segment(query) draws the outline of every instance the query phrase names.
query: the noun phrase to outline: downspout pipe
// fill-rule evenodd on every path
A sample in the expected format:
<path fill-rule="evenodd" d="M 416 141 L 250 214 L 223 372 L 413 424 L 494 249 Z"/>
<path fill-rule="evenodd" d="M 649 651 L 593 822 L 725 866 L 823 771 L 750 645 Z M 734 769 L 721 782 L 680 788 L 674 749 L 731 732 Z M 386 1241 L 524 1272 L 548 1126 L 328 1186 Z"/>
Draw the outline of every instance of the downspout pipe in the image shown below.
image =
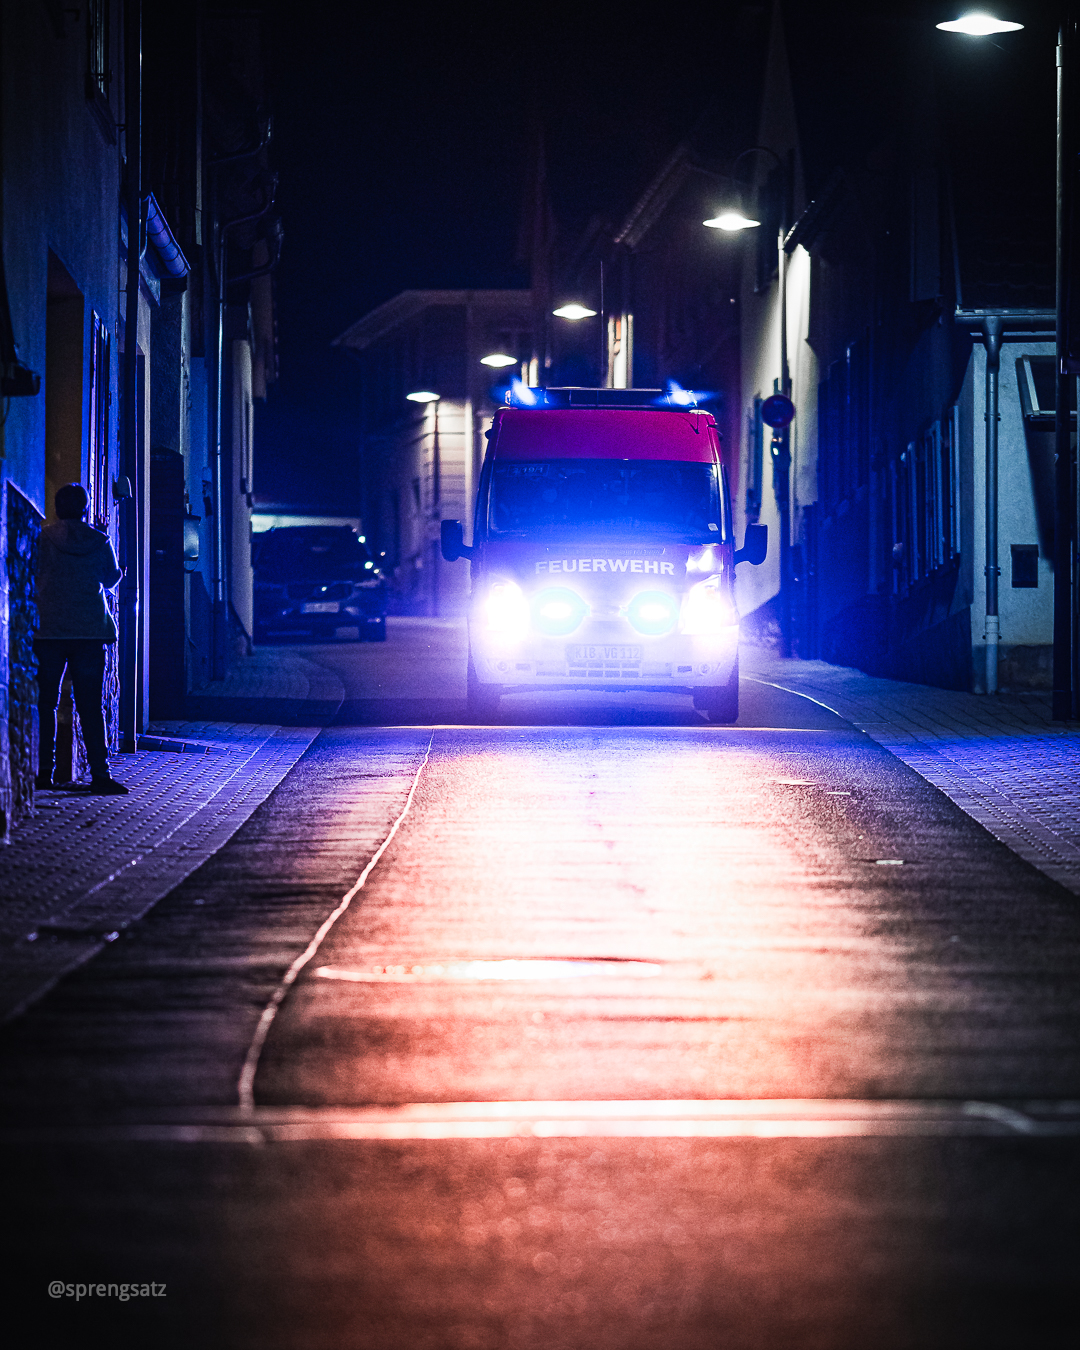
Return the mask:
<path fill-rule="evenodd" d="M 146 600 L 140 593 L 139 533 L 141 524 L 138 485 L 140 394 L 138 383 L 138 331 L 143 223 L 141 170 L 142 148 L 142 61 L 141 0 L 127 0 L 125 7 L 125 202 L 128 226 L 127 243 L 124 348 L 123 356 L 122 453 L 123 472 L 136 492 L 120 503 L 119 561 L 124 573 L 120 588 L 119 677 L 120 687 L 119 716 L 120 752 L 133 754 L 137 749 L 140 667 L 145 655 L 139 650 L 140 604 Z"/>
<path fill-rule="evenodd" d="M 1073 97 L 1069 84 L 1074 76 L 1066 57 L 1072 57 L 1074 21 L 1068 14 L 1059 29 L 1056 60 L 1055 353 L 1056 396 L 1054 438 L 1055 452 L 1055 514 L 1052 720 L 1069 721 L 1076 715 L 1077 686 L 1076 637 L 1076 562 L 1077 498 L 1076 460 L 1073 448 L 1069 399 L 1071 379 L 1067 372 L 1069 263 L 1067 248 L 1074 168 L 1070 169 L 1072 142 L 1068 113 Z"/>
<path fill-rule="evenodd" d="M 985 391 L 985 566 L 986 592 L 985 644 L 986 658 L 985 677 L 987 694 L 996 694 L 998 686 L 998 659 L 1000 632 L 999 608 L 998 521 L 998 451 L 1000 354 L 1003 334 L 1002 316 L 992 315 L 984 318 L 982 327 L 986 356 Z"/>

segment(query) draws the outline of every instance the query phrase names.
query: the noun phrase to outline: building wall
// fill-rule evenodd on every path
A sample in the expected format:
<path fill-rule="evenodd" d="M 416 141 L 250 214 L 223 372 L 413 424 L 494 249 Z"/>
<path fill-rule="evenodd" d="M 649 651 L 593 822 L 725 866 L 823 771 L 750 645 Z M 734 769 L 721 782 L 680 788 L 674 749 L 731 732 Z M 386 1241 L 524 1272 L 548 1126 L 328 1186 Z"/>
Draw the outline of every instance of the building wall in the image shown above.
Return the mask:
<path fill-rule="evenodd" d="M 253 633 L 253 573 L 251 563 L 251 491 L 253 447 L 252 354 L 250 340 L 235 340 L 231 345 L 232 372 L 231 425 L 231 490 L 229 496 L 232 510 L 231 531 L 231 602 L 234 615 L 246 637 L 250 639 Z"/>
<path fill-rule="evenodd" d="M 118 387 L 119 156 L 106 124 L 119 113 L 118 87 L 110 87 L 111 109 L 103 125 L 87 100 L 87 41 L 83 14 L 39 4 L 6 5 L 0 13 L 2 123 L 0 237 L 11 318 L 20 359 L 43 376 L 40 395 L 10 399 L 0 436 L 0 470 L 5 541 L 2 556 L 4 602 L 0 608 L 0 687 L 3 691 L 3 731 L 0 735 L 0 809 L 4 833 L 32 809 L 36 748 L 36 681 L 30 641 L 36 622 L 30 561 L 36 535 L 60 481 L 81 481 L 91 489 L 96 524 L 109 527 L 115 542 L 115 523 L 99 491 L 113 465 Z M 120 13 L 116 3 L 109 6 L 114 60 L 119 49 Z M 115 696 L 115 679 L 107 685 L 107 698 Z M 80 763 L 76 729 L 75 764 Z"/>
<path fill-rule="evenodd" d="M 1053 598 L 1053 568 L 1044 548 L 1040 548 L 1037 588 L 1013 587 L 1011 545 L 1040 545 L 1032 468 L 1027 451 L 1017 380 L 1016 358 L 1025 354 L 1053 356 L 1053 343 L 1007 342 L 1002 345 L 999 380 L 998 565 L 1000 569 L 998 597 L 1000 621 L 999 689 L 1050 688 L 1052 684 Z M 973 571 L 979 582 L 973 587 L 971 618 L 973 684 L 977 692 L 985 692 L 986 649 L 985 636 L 986 593 L 982 578 L 986 559 L 985 506 L 986 473 L 984 419 L 986 357 L 984 347 L 976 346 L 972 354 L 970 380 L 974 415 L 971 420 L 972 498 L 972 547 Z"/>
<path fill-rule="evenodd" d="M 774 286 L 760 293 L 756 291 L 752 254 L 746 257 L 754 240 L 745 237 L 738 242 L 745 254 L 741 289 L 742 353 L 739 401 L 743 414 L 740 420 L 739 466 L 734 484 L 733 504 L 736 538 L 741 540 L 746 524 L 752 521 L 766 525 L 769 531 L 769 551 L 763 564 L 755 567 L 742 566 L 736 570 L 736 601 L 743 617 L 759 611 L 778 594 L 780 583 L 779 546 L 779 511 L 774 489 L 770 447 L 770 432 L 754 416 L 755 401 L 772 395 L 780 379 L 780 309 L 778 289 Z M 797 418 L 798 429 L 802 429 L 802 418 Z"/>
<path fill-rule="evenodd" d="M 469 573 L 464 562 L 446 563 L 440 553 L 440 522 L 445 518 L 462 520 L 466 541 L 471 539 L 479 475 L 494 408 L 511 376 L 480 364 L 483 356 L 497 351 L 525 358 L 532 342 L 529 292 L 469 292 L 407 292 L 366 317 L 336 341 L 359 358 L 362 368 L 361 498 L 364 529 L 370 547 L 384 556 L 393 610 L 404 613 L 461 615 L 468 599 Z M 424 404 L 409 403 L 407 394 L 424 390 L 441 395 L 438 400 Z"/>

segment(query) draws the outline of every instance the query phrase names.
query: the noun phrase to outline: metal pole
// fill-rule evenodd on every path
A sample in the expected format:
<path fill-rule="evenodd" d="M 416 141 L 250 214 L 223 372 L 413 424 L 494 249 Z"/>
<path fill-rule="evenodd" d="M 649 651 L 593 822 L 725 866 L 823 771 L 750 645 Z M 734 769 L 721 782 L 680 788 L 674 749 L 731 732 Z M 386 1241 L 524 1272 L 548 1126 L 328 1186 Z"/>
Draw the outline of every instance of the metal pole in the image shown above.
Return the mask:
<path fill-rule="evenodd" d="M 987 694 L 996 694 L 998 685 L 998 645 L 1000 636 L 998 586 L 1000 570 L 998 564 L 998 472 L 999 374 L 1003 324 L 1001 316 L 987 316 L 982 323 L 986 354 L 985 400 L 985 563 L 986 607 L 985 631 L 986 655 L 985 681 Z"/>
<path fill-rule="evenodd" d="M 140 257 L 142 240 L 141 145 L 141 73 L 142 59 L 141 0 L 127 0 L 124 13 L 125 27 L 125 198 L 127 221 L 127 249 L 122 404 L 122 476 L 127 476 L 133 495 L 120 503 L 119 562 L 125 573 L 120 589 L 119 673 L 120 681 L 119 718 L 120 752 L 133 753 L 137 750 L 138 686 L 142 654 L 139 641 L 140 583 L 139 551 L 140 503 L 138 494 L 139 420 L 141 414 L 138 372 L 138 329 L 140 294 Z"/>
<path fill-rule="evenodd" d="M 780 655 L 785 658 L 791 657 L 793 650 L 792 636 L 791 495 L 791 451 L 790 426 L 774 432 L 772 444 L 774 459 L 774 489 L 779 509 L 780 624 L 781 634 Z M 787 222 L 792 210 L 793 180 L 793 160 L 789 153 L 786 162 L 780 161 L 783 172 L 783 202 L 778 233 L 778 271 L 780 362 L 779 392 L 790 398 L 791 391 L 787 323 L 786 253 L 784 246 Z"/>
<path fill-rule="evenodd" d="M 601 321 L 600 328 L 600 377 L 599 382 L 600 387 L 607 387 L 607 333 L 604 286 L 604 266 L 602 258 L 599 265 L 600 300 L 599 304 Z"/>
<path fill-rule="evenodd" d="M 227 264 L 226 231 L 217 211 L 218 195 L 215 183 L 215 224 L 218 231 L 217 268 L 217 323 L 215 365 L 215 407 L 214 452 L 212 467 L 212 488 L 214 505 L 212 599 L 212 648 L 211 677 L 215 680 L 224 679 L 227 672 L 226 644 L 225 542 L 222 436 L 226 288 L 225 269 Z"/>
<path fill-rule="evenodd" d="M 1075 468 L 1070 423 L 1069 394 L 1070 377 L 1065 372 L 1067 349 L 1066 315 L 1067 279 L 1065 253 L 1069 182 L 1068 171 L 1066 100 L 1068 96 L 1066 50 L 1069 21 L 1064 21 L 1059 30 L 1056 60 L 1056 238 L 1055 242 L 1056 302 L 1055 512 L 1053 667 L 1052 718 L 1061 721 L 1070 720 L 1075 714 L 1075 677 L 1073 643 L 1074 550 L 1075 536 Z"/>

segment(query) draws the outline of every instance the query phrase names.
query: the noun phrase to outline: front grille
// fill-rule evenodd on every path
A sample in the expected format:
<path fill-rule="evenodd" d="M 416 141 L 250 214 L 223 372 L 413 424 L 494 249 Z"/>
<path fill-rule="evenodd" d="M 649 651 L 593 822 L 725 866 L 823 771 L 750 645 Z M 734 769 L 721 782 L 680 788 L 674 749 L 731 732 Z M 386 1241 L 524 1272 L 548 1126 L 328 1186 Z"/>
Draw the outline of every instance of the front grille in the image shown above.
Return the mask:
<path fill-rule="evenodd" d="M 589 663 L 569 663 L 567 669 L 568 677 L 605 678 L 639 678 L 641 673 L 641 662 L 593 662 Z"/>

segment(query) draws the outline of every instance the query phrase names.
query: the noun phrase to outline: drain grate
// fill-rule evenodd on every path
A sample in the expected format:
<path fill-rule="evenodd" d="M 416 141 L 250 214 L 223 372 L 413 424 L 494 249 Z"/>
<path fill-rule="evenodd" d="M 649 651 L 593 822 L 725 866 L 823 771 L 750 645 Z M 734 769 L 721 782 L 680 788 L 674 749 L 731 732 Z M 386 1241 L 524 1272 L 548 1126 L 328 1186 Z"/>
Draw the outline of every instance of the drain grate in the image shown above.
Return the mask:
<path fill-rule="evenodd" d="M 357 970 L 323 966 L 313 971 L 316 977 L 361 983 L 414 983 L 559 980 L 604 976 L 640 977 L 658 975 L 662 968 L 660 964 L 643 961 L 608 959 L 506 959 L 502 960 L 447 960 L 421 963 L 379 965 Z"/>

